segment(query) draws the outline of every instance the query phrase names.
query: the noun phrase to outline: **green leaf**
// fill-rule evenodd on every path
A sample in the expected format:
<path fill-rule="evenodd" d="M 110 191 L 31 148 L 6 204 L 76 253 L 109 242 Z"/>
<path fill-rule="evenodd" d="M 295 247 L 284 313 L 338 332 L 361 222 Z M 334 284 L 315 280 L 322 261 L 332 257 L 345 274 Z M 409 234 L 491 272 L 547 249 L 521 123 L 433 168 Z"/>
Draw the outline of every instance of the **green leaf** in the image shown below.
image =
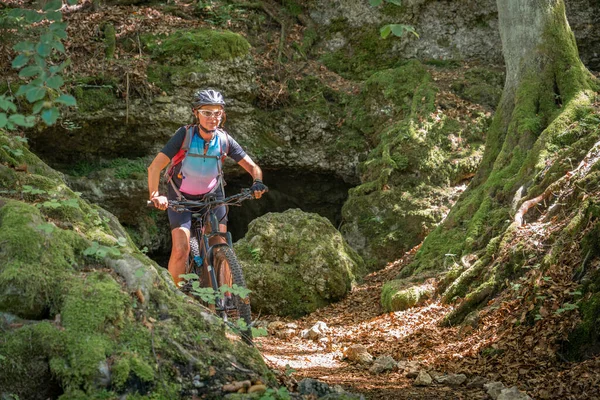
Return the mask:
<path fill-rule="evenodd" d="M 119 237 L 117 243 L 119 246 L 124 247 L 127 245 L 127 239 L 124 237 Z"/>
<path fill-rule="evenodd" d="M 0 113 L 0 128 L 4 128 L 7 124 L 8 123 L 8 119 L 6 113 Z"/>
<path fill-rule="evenodd" d="M 8 16 L 12 18 L 18 18 L 23 17 L 25 11 L 24 9 L 16 8 L 17 9 L 12 9 L 8 12 Z"/>
<path fill-rule="evenodd" d="M 67 26 L 67 23 L 61 22 L 53 22 L 49 27 L 50 31 L 56 33 L 56 31 L 65 31 Z"/>
<path fill-rule="evenodd" d="M 391 26 L 391 30 L 394 35 L 400 37 L 406 32 L 407 32 L 414 34 L 418 39 L 419 35 L 416 32 L 414 28 L 414 27 L 408 25 L 398 24 L 393 24 L 389 26 Z"/>
<path fill-rule="evenodd" d="M 14 114 L 9 117 L 9 121 L 17 125 L 24 126 L 28 125 L 27 124 L 25 118 L 25 116 L 21 114 Z"/>
<path fill-rule="evenodd" d="M 67 34 L 65 30 L 58 30 L 54 32 L 54 34 L 55 36 L 61 39 L 65 39 L 67 38 Z"/>
<path fill-rule="evenodd" d="M 59 116 L 59 112 L 57 107 L 53 107 L 43 111 L 41 114 L 42 120 L 48 125 L 53 125 L 57 120 Z"/>
<path fill-rule="evenodd" d="M 39 43 L 36 48 L 37 53 L 42 57 L 47 57 L 51 54 L 52 50 L 52 44 L 50 43 Z"/>
<path fill-rule="evenodd" d="M 42 70 L 47 67 L 45 66 L 47 65 L 45 60 L 43 57 L 36 53 L 33 57 L 34 57 L 35 64 L 41 68 Z"/>
<path fill-rule="evenodd" d="M 24 12 L 24 16 L 27 23 L 31 24 L 39 22 L 43 20 L 44 19 L 44 15 L 32 10 L 27 10 Z"/>
<path fill-rule="evenodd" d="M 382 27 L 381 26 L 380 33 L 381 37 L 385 39 L 386 38 L 388 37 L 392 30 L 391 29 L 391 25 L 386 25 Z"/>
<path fill-rule="evenodd" d="M 195 279 L 195 280 L 199 279 L 199 276 L 197 274 L 193 273 L 188 273 L 190 274 L 182 274 L 181 273 L 180 278 L 187 281 L 188 280 Z"/>
<path fill-rule="evenodd" d="M 138 268 L 134 274 L 135 277 L 139 278 L 145 275 L 145 270 L 142 268 Z"/>
<path fill-rule="evenodd" d="M 54 41 L 52 45 L 57 51 L 61 53 L 65 53 L 65 48 L 63 44 L 59 41 Z"/>
<path fill-rule="evenodd" d="M 41 205 L 44 207 L 55 209 L 59 208 L 61 207 L 61 203 L 57 200 L 56 199 L 52 199 L 50 200 L 45 202 Z"/>
<path fill-rule="evenodd" d="M 52 0 L 46 4 L 43 8 L 43 11 L 53 11 L 62 8 L 62 0 Z"/>
<path fill-rule="evenodd" d="M 77 101 L 72 95 L 64 94 L 53 100 L 57 103 L 61 103 L 64 104 L 68 106 L 77 106 Z"/>
<path fill-rule="evenodd" d="M 0 99 L 0 108 L 6 111 L 10 110 L 14 112 L 16 112 L 17 109 L 14 103 L 7 98 L 3 96 L 1 96 Z"/>
<path fill-rule="evenodd" d="M 23 85 L 19 86 L 19 88 L 16 93 L 15 96 L 20 96 L 25 94 L 33 85 L 29 84 L 25 85 Z"/>
<path fill-rule="evenodd" d="M 383 0 L 369 0 L 370 4 L 372 7 L 376 7 L 380 5 L 381 3 L 382 5 Z"/>
<path fill-rule="evenodd" d="M 42 109 L 45 103 L 45 101 L 43 100 L 39 100 L 41 101 L 36 102 L 33 107 L 33 111 L 32 109 L 33 114 L 38 114 Z"/>
<path fill-rule="evenodd" d="M 44 43 L 49 43 L 53 41 L 54 39 L 54 35 L 52 32 L 48 32 L 43 34 L 40 36 L 39 42 Z"/>
<path fill-rule="evenodd" d="M 95 242 L 92 242 L 91 246 L 85 249 L 83 253 L 86 256 L 90 256 L 96 254 L 99 248 L 100 247 L 98 242 L 94 241 Z"/>
<path fill-rule="evenodd" d="M 54 89 L 58 90 L 64 83 L 63 79 L 60 75 L 56 75 L 51 77 L 46 81 L 46 85 L 51 88 Z"/>
<path fill-rule="evenodd" d="M 35 46 L 32 42 L 28 41 L 18 42 L 14 47 L 13 45 L 13 50 L 20 52 L 30 52 L 34 51 Z"/>
<path fill-rule="evenodd" d="M 67 200 L 62 201 L 62 205 L 68 207 L 74 208 L 78 208 L 79 206 L 78 200 L 76 198 L 72 198 Z"/>
<path fill-rule="evenodd" d="M 46 94 L 46 89 L 42 87 L 33 87 L 33 88 L 29 90 L 26 94 L 26 96 L 27 100 L 31 103 L 33 103 L 44 98 Z"/>
<path fill-rule="evenodd" d="M 54 231 L 55 227 L 53 224 L 49 223 L 45 223 L 36 226 L 36 229 L 45 233 L 49 235 L 50 234 Z"/>
<path fill-rule="evenodd" d="M 60 22 L 62 19 L 62 13 L 59 11 L 50 11 L 46 13 L 46 18 L 51 21 L 56 21 Z"/>
<path fill-rule="evenodd" d="M 41 67 L 37 66 L 29 66 L 24 68 L 19 72 L 19 76 L 23 78 L 32 77 L 39 74 L 43 72 Z"/>
<path fill-rule="evenodd" d="M 385 0 L 389 3 L 391 3 L 398 6 L 401 6 L 401 0 Z"/>
<path fill-rule="evenodd" d="M 16 69 L 19 69 L 24 66 L 28 63 L 30 58 L 24 54 L 20 54 L 13 60 L 12 65 L 12 67 Z"/>

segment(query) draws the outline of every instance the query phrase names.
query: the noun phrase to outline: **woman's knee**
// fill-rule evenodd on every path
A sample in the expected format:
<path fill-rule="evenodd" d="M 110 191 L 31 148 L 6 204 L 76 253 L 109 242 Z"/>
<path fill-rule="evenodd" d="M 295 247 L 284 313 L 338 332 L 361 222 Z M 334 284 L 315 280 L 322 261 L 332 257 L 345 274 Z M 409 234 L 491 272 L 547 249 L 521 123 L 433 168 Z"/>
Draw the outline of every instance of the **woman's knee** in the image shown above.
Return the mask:
<path fill-rule="evenodd" d="M 177 229 L 172 231 L 172 246 L 171 255 L 172 257 L 185 258 L 188 256 L 190 248 L 189 241 L 189 233 L 182 229 Z"/>

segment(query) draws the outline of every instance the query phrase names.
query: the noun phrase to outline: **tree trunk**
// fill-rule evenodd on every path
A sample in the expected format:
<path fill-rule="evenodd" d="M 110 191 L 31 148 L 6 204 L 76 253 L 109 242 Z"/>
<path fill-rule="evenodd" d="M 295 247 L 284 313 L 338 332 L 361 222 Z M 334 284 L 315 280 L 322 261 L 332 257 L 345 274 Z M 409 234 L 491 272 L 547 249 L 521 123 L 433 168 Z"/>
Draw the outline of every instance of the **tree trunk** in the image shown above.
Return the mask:
<path fill-rule="evenodd" d="M 556 155 L 560 149 L 556 139 L 579 111 L 589 106 L 595 79 L 580 61 L 574 37 L 566 21 L 564 0 L 498 0 L 499 24 L 506 66 L 506 80 L 504 90 L 486 141 L 486 149 L 477 174 L 443 223 L 427 237 L 414 262 L 407 272 L 441 268 L 453 262 L 457 278 L 453 283 L 451 279 L 443 298 L 450 301 L 458 297 L 470 297 L 473 303 L 481 303 L 494 294 L 502 283 L 502 274 L 490 269 L 492 257 L 520 204 L 528 198 L 535 197 L 567 171 L 558 171 L 552 176 L 544 174 L 557 159 Z M 459 257 L 475 253 L 477 262 L 472 265 Z M 460 313 L 468 311 L 466 306 Z"/>

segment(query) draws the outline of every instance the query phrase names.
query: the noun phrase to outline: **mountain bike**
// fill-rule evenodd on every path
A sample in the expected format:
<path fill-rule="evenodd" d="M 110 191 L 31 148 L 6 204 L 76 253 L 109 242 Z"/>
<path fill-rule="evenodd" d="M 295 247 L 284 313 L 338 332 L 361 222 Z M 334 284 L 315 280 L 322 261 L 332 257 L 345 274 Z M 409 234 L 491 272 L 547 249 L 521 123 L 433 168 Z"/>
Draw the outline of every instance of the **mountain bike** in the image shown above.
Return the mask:
<path fill-rule="evenodd" d="M 189 280 L 182 287 L 182 291 L 187 292 L 200 297 L 227 324 L 235 330 L 240 332 L 242 339 L 247 344 L 252 345 L 252 332 L 251 309 L 245 281 L 241 266 L 234 252 L 230 232 L 219 232 L 219 220 L 214 210 L 221 205 L 230 206 L 239 206 L 245 200 L 255 198 L 249 189 L 243 189 L 239 194 L 233 195 L 220 200 L 214 195 L 207 195 L 200 201 L 185 200 L 181 201 L 169 200 L 169 208 L 177 212 L 192 212 L 192 223 L 190 235 L 190 254 L 184 278 Z M 153 206 L 150 201 L 148 205 Z"/>

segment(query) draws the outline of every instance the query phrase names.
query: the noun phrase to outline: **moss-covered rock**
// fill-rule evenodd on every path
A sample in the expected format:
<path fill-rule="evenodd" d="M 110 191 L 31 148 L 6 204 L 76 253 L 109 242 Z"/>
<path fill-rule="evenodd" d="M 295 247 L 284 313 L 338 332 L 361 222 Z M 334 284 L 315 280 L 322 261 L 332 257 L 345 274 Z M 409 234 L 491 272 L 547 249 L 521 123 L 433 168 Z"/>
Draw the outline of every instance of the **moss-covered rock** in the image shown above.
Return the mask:
<path fill-rule="evenodd" d="M 106 211 L 91 206 L 66 187 L 61 175 L 48 168 L 19 141 L 0 131 L 0 163 L 4 176 L 0 209 L 0 395 L 30 399 L 96 399 L 126 396 L 162 399 L 185 398 L 195 395 L 216 399 L 223 398 L 222 382 L 226 380 L 259 379 L 273 385 L 273 379 L 257 352 L 240 341 L 226 337 L 224 324 L 175 288 L 167 271 L 158 267 L 135 247 L 118 221 Z M 231 362 L 244 367 L 231 372 Z M 209 373 L 209 364 L 215 372 Z"/>
<path fill-rule="evenodd" d="M 381 303 L 382 307 L 386 312 L 403 311 L 412 307 L 420 305 L 431 298 L 434 292 L 434 288 L 432 284 L 426 283 L 419 285 L 412 285 L 404 280 L 393 280 L 383 284 L 381 296 Z"/>
<path fill-rule="evenodd" d="M 352 124 L 362 131 L 376 146 L 359 166 L 362 184 L 350 190 L 348 199 L 342 210 L 345 223 L 342 228 L 344 236 L 366 261 L 370 268 L 381 267 L 387 261 L 400 257 L 403 253 L 417 244 L 434 228 L 448 211 L 448 203 L 459 193 L 453 187 L 475 174 L 482 152 L 483 132 L 489 121 L 483 115 L 473 123 L 467 124 L 446 116 L 439 110 L 435 113 L 435 101 L 437 88 L 429 72 L 421 63 L 414 61 L 397 68 L 379 72 L 370 77 L 359 97 L 363 107 L 354 113 Z"/>
<path fill-rule="evenodd" d="M 365 272 L 363 260 L 344 241 L 341 235 L 328 220 L 315 214 L 307 213 L 295 209 L 280 213 L 269 213 L 253 221 L 244 239 L 238 241 L 235 245 L 236 252 L 242 262 L 248 287 L 253 291 L 251 298 L 253 310 L 280 315 L 301 316 L 327 304 L 341 299 L 346 295 L 356 280 L 362 277 Z"/>
<path fill-rule="evenodd" d="M 222 60 L 229 60 L 241 57 L 247 55 L 250 49 L 250 45 L 244 37 L 236 33 L 229 31 L 220 31 L 209 29 L 194 29 L 190 30 L 179 30 L 167 35 L 146 35 L 141 37 L 146 49 L 151 53 L 153 58 L 162 61 L 166 61 L 172 64 L 177 64 L 177 61 L 188 57 L 207 61 Z"/>

